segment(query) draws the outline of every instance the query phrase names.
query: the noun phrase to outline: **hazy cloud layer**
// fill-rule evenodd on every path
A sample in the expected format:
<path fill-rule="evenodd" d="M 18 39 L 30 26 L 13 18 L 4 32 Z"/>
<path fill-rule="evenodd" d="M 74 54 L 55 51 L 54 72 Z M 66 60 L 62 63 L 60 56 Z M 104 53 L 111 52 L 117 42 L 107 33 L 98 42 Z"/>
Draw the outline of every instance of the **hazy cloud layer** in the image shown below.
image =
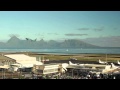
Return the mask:
<path fill-rule="evenodd" d="M 100 27 L 102 28 L 95 28 L 92 30 L 99 31 L 103 31 L 104 29 L 104 27 Z"/>
<path fill-rule="evenodd" d="M 54 35 L 58 35 L 60 34 L 54 33 L 48 33 L 46 34 Z"/>
<path fill-rule="evenodd" d="M 100 31 L 104 30 L 104 27 L 99 27 L 101 28 L 80 28 L 76 30 L 91 30 Z"/>
<path fill-rule="evenodd" d="M 40 36 L 44 36 L 44 34 L 42 33 L 37 33 L 33 35 L 37 36 L 35 35 Z"/>
<path fill-rule="evenodd" d="M 80 28 L 77 30 L 89 30 L 91 28 Z"/>
<path fill-rule="evenodd" d="M 67 36 L 84 36 L 89 34 L 64 34 Z"/>
<path fill-rule="evenodd" d="M 117 30 L 119 29 L 115 27 L 114 29 L 113 27 L 113 30 Z"/>

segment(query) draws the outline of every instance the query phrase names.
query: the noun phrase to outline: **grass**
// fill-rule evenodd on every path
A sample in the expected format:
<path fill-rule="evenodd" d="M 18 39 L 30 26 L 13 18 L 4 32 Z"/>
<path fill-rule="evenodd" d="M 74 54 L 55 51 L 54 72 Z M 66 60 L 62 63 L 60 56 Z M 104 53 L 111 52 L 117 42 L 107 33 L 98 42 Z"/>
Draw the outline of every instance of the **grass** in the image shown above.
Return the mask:
<path fill-rule="evenodd" d="M 100 58 L 102 61 L 106 61 L 106 55 L 104 54 L 83 54 L 69 55 L 60 55 L 46 54 L 40 54 L 29 52 L 20 52 L 20 53 L 28 55 L 34 57 L 38 57 L 39 56 L 43 58 L 44 56 L 44 59 L 55 60 L 70 60 L 70 56 L 72 58 L 76 58 L 77 60 L 84 61 L 98 61 Z M 118 54 L 107 54 L 107 61 L 117 62 L 115 61 L 120 60 L 120 55 Z M 10 59 L 5 57 L 1 55 L 0 55 L 0 60 L 8 60 Z M 0 54 L 2 54 L 1 52 Z"/>
<path fill-rule="evenodd" d="M 29 55 L 34 57 L 38 56 L 43 57 L 44 56 L 44 59 L 55 60 L 70 60 L 70 57 L 75 58 L 78 60 L 83 61 L 98 61 L 100 58 L 102 61 L 106 61 L 106 55 L 104 54 L 84 54 L 70 55 L 46 55 L 48 54 L 44 55 L 40 55 L 41 54 L 37 55 L 35 54 L 31 54 Z M 115 62 L 117 62 L 115 61 L 120 60 L 120 58 L 119 54 L 110 54 L 108 55 L 107 56 L 107 61 L 110 62 L 108 61 L 112 62 L 110 61 Z"/>

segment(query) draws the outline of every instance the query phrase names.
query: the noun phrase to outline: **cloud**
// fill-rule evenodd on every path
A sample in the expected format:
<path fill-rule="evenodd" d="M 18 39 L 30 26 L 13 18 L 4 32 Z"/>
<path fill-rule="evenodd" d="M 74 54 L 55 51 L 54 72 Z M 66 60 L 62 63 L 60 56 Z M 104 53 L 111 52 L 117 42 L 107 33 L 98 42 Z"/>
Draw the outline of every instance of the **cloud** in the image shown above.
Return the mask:
<path fill-rule="evenodd" d="M 98 31 L 102 31 L 104 29 L 102 28 L 95 28 L 92 30 Z"/>
<path fill-rule="evenodd" d="M 37 36 L 35 35 L 39 36 L 43 34 L 40 33 L 36 33 L 33 35 Z"/>
<path fill-rule="evenodd" d="M 90 30 L 101 31 L 105 28 L 103 27 L 99 27 L 101 28 L 92 28 L 94 29 L 90 28 L 80 28 L 76 30 Z"/>
<path fill-rule="evenodd" d="M 101 36 L 97 37 L 85 38 L 88 39 L 112 39 L 110 40 L 115 39 L 119 39 L 120 41 L 120 36 L 112 36 L 108 35 L 110 36 Z"/>
<path fill-rule="evenodd" d="M 67 36 L 84 36 L 89 34 L 64 34 Z"/>
<path fill-rule="evenodd" d="M 115 27 L 114 29 L 113 27 L 113 30 L 117 30 L 119 29 Z"/>
<path fill-rule="evenodd" d="M 89 30 L 91 28 L 80 28 L 77 30 Z"/>
<path fill-rule="evenodd" d="M 51 35 L 49 34 L 54 35 L 60 35 L 56 33 L 47 33 L 47 34 Z"/>
<path fill-rule="evenodd" d="M 103 31 L 104 29 L 104 27 L 99 27 L 101 28 L 95 28 L 92 30 L 99 31 Z"/>
<path fill-rule="evenodd" d="M 54 33 L 55 35 L 59 35 L 60 34 Z"/>

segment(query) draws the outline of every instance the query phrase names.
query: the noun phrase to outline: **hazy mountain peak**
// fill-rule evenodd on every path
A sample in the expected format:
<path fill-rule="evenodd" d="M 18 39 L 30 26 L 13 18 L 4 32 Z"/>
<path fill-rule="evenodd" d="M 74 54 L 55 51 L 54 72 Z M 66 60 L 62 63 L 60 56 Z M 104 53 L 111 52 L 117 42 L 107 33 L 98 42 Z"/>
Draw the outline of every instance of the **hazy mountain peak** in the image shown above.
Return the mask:
<path fill-rule="evenodd" d="M 92 48 L 99 47 L 88 43 L 85 43 L 85 42 L 81 40 L 71 39 L 66 40 L 62 42 L 58 42 L 54 40 L 50 40 L 47 42 L 42 39 L 39 41 L 29 41 L 29 42 L 26 40 L 22 40 L 15 36 L 13 36 L 8 40 L 8 42 L 4 44 L 6 45 L 1 45 L 1 48 L 17 48 L 15 49 L 19 48 L 23 48 L 21 49 L 26 48 L 30 48 L 31 49 L 36 48 L 40 49 L 47 48 Z"/>
<path fill-rule="evenodd" d="M 10 43 L 8 42 L 16 42 L 21 40 L 18 38 L 19 37 L 13 36 L 6 42 Z"/>

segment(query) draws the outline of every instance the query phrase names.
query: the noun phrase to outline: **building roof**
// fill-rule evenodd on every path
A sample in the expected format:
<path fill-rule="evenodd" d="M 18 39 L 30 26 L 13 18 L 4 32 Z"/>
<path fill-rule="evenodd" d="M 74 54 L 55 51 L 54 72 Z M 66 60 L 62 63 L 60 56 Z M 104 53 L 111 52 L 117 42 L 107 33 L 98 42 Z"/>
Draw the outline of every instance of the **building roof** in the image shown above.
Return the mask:
<path fill-rule="evenodd" d="M 13 59 L 9 58 L 5 56 L 0 56 L 0 62 L 3 61 L 7 60 L 8 61 L 16 61 Z"/>
<path fill-rule="evenodd" d="M 36 57 L 31 57 L 24 54 L 10 54 L 6 55 L 3 55 L 9 58 L 11 58 L 18 61 L 19 60 L 31 60 L 35 59 L 36 61 Z"/>
<path fill-rule="evenodd" d="M 24 54 L 6 54 L 8 55 L 3 55 L 5 56 L 12 59 L 16 60 L 17 63 L 24 64 L 24 65 L 27 64 L 25 65 L 31 64 L 35 64 L 40 65 L 44 64 L 42 62 L 36 61 L 36 57 L 31 57 Z"/>
<path fill-rule="evenodd" d="M 56 65 L 60 65 L 56 63 L 52 63 L 50 64 L 43 64 L 43 66 L 49 66 Z"/>

